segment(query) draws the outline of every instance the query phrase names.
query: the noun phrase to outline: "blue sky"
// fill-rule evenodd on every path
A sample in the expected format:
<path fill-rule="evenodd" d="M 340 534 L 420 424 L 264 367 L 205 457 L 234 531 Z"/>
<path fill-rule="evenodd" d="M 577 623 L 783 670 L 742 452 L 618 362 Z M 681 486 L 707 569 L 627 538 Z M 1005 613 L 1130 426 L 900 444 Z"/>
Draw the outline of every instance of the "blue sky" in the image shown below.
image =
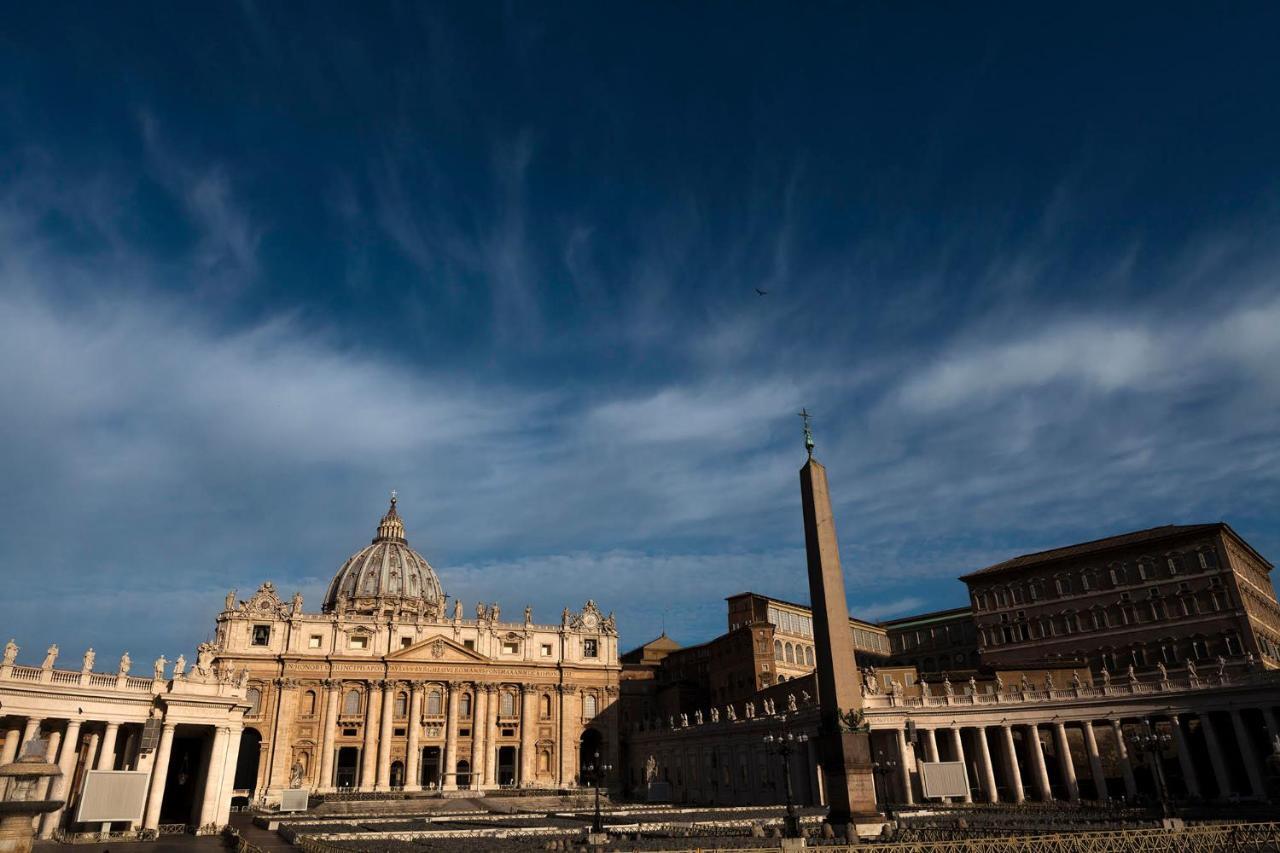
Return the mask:
<path fill-rule="evenodd" d="M 796 411 L 807 405 L 833 488 L 852 611 L 874 619 L 964 603 L 957 575 L 1015 554 L 1156 524 L 1226 520 L 1272 560 L 1280 551 L 1280 204 L 1280 57 L 1275 4 L 983 8 L 892 4 L 127 4 L 26 4 L 9 8 L 0 36 L 0 556 L 4 625 L 31 661 L 55 640 L 67 655 L 175 655 L 205 638 L 228 587 L 246 594 L 267 578 L 316 607 L 328 578 L 371 537 L 390 488 L 398 489 L 412 544 L 439 570 L 446 593 L 548 618 L 591 597 L 618 614 L 625 645 L 668 631 L 692 643 L 724 630 L 724 596 L 747 588 L 806 600 L 797 472 L 804 457 Z"/>

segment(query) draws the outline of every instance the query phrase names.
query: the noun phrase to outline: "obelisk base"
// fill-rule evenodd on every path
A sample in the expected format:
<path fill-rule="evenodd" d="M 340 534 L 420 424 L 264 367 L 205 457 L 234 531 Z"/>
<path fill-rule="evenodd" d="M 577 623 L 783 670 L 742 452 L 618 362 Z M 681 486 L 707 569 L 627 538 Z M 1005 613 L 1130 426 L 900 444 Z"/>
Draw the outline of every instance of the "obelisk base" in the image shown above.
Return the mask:
<path fill-rule="evenodd" d="M 818 744 L 822 761 L 825 788 L 829 811 L 826 822 L 837 827 L 878 817 L 870 739 L 870 734 L 863 732 L 838 732 L 818 735 Z"/>

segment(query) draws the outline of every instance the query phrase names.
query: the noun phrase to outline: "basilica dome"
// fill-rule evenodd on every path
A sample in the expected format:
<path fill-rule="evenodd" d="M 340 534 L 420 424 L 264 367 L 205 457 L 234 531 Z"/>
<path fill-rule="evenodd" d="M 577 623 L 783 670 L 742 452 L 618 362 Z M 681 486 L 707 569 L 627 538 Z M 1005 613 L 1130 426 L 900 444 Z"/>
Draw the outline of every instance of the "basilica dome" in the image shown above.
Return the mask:
<path fill-rule="evenodd" d="M 422 556 L 408 546 L 403 522 L 397 512 L 397 500 L 393 492 L 389 510 L 379 523 L 376 536 L 371 543 L 349 558 L 338 571 L 328 588 L 323 605 L 324 612 L 362 612 L 409 611 L 431 616 L 439 615 L 443 607 L 444 597 L 440 583 L 433 569 Z"/>

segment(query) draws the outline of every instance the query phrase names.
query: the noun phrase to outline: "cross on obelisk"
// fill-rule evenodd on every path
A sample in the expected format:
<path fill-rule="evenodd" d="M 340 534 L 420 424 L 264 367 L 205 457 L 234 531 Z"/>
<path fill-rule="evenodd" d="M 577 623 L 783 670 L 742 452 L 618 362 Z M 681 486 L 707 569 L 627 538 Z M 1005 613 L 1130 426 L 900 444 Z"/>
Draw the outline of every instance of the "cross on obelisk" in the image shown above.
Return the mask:
<path fill-rule="evenodd" d="M 809 458 L 800 471 L 801 490 L 810 596 L 813 618 L 817 669 L 815 675 L 821 723 L 818 741 L 830 810 L 826 821 L 836 826 L 847 825 L 853 818 L 877 814 L 872 768 L 869 733 L 850 730 L 849 722 L 862 708 L 862 697 L 849 620 L 844 581 L 825 469 L 812 455 L 814 446 L 807 409 L 800 412 L 805 424 L 805 443 Z"/>

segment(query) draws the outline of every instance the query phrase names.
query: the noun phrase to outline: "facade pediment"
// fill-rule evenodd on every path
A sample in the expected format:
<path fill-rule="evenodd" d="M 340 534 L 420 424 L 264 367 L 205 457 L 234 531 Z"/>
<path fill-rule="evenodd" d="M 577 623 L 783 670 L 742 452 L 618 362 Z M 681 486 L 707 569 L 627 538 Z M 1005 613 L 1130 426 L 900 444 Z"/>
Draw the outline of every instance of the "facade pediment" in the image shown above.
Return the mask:
<path fill-rule="evenodd" d="M 405 662 L 462 663 L 489 662 L 489 658 L 442 635 L 436 635 L 425 640 L 387 655 L 387 660 Z"/>

